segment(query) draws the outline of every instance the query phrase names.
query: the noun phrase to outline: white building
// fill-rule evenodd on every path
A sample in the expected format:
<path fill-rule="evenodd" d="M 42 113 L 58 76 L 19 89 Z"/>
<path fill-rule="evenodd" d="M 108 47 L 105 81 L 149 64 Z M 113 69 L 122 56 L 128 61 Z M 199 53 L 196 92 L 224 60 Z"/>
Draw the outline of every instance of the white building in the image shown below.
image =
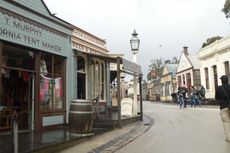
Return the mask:
<path fill-rule="evenodd" d="M 183 47 L 183 51 L 182 51 L 180 59 L 179 58 L 179 63 L 176 76 L 177 80 L 177 83 L 178 87 L 185 85 L 188 89 L 189 91 L 191 85 L 192 86 L 196 86 L 200 85 L 200 64 L 199 57 L 198 53 L 189 53 L 188 51 L 188 47 Z"/>
<path fill-rule="evenodd" d="M 230 36 L 226 37 L 216 41 L 213 43 L 201 49 L 200 48 L 199 56 L 201 63 L 200 73 L 201 77 L 201 83 L 206 89 L 206 98 L 207 98 L 211 99 L 215 97 L 215 88 L 219 85 L 221 85 L 221 81 L 219 78 L 223 75 L 225 74 L 229 76 L 230 72 L 229 68 L 230 54 Z"/>

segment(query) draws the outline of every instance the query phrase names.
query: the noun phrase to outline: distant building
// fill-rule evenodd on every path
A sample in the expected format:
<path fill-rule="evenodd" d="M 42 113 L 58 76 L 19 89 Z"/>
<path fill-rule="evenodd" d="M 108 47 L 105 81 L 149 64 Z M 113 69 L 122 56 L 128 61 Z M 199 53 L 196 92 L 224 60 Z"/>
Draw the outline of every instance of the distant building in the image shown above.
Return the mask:
<path fill-rule="evenodd" d="M 147 82 L 144 80 L 142 83 L 142 99 L 144 100 L 148 100 L 147 87 Z"/>
<path fill-rule="evenodd" d="M 199 58 L 198 53 L 189 53 L 188 51 L 188 47 L 183 47 L 183 50 L 180 57 L 176 75 L 177 81 L 177 87 L 184 86 L 184 85 L 188 88 L 188 92 L 190 92 L 190 87 L 192 86 L 196 86 L 200 85 L 200 62 Z"/>
<path fill-rule="evenodd" d="M 221 80 L 219 79 L 222 75 L 226 75 L 230 76 L 230 69 L 229 65 L 230 57 L 230 36 L 226 37 L 216 41 L 213 43 L 199 50 L 199 56 L 201 63 L 200 73 L 201 77 L 201 83 L 206 89 L 206 98 L 211 99 L 215 97 L 215 88 L 219 85 L 221 85 Z"/>
<path fill-rule="evenodd" d="M 147 87 L 147 91 L 148 99 L 151 101 L 160 101 L 160 95 L 162 90 L 161 86 L 162 87 L 160 82 L 160 78 L 156 79 L 153 80 L 149 81 L 148 80 Z"/>
<path fill-rule="evenodd" d="M 161 79 L 160 83 L 161 81 L 162 90 L 160 98 L 161 101 L 172 101 L 172 99 L 171 94 L 176 92 L 177 85 L 176 82 L 176 73 L 178 65 L 179 64 L 172 63 L 174 64 L 169 63 L 165 63 L 163 70 L 162 77 L 161 75 Z"/>

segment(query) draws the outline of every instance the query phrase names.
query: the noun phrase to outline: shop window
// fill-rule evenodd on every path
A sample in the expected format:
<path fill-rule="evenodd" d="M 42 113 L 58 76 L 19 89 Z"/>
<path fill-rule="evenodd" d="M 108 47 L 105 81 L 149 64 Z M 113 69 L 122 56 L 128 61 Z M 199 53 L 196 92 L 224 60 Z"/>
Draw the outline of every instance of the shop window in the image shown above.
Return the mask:
<path fill-rule="evenodd" d="M 4 67 L 11 67 L 23 69 L 30 70 L 34 70 L 34 53 L 25 49 L 7 45 L 3 45 L 2 62 L 3 62 L 2 65 Z"/>
<path fill-rule="evenodd" d="M 85 59 L 81 56 L 77 56 L 77 98 L 80 99 L 86 99 L 86 70 Z"/>
<path fill-rule="evenodd" d="M 105 66 L 103 62 L 101 61 L 94 61 L 96 62 L 92 62 L 92 70 L 93 78 L 92 76 L 93 80 L 93 97 L 98 97 L 103 100 L 105 99 L 105 87 L 104 89 L 105 83 Z"/>
<path fill-rule="evenodd" d="M 34 90 L 32 87 L 34 77 L 35 67 L 34 69 L 35 57 L 35 53 L 24 48 L 3 44 L 1 57 L 2 59 L 2 64 L 0 68 L 1 72 L 0 95 L 0 129 L 11 129 L 11 116 L 15 109 L 16 109 L 19 114 L 21 114 L 19 118 L 18 127 L 20 129 L 28 129 L 31 122 L 30 117 L 28 112 L 31 112 L 31 103 L 33 98 L 34 98 L 32 94 Z"/>
<path fill-rule="evenodd" d="M 64 64 L 64 58 L 59 56 L 43 53 L 41 54 L 40 63 L 40 98 L 40 108 L 44 110 L 45 109 L 62 109 L 63 107 L 64 96 L 63 95 L 64 90 L 63 89 L 63 82 L 64 70 L 63 72 Z"/>

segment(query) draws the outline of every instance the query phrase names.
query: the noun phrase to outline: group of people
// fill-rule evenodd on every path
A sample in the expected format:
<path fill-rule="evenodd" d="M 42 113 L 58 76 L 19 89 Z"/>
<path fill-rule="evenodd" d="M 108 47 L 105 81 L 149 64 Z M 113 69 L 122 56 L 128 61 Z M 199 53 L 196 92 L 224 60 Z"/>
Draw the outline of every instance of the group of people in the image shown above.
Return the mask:
<path fill-rule="evenodd" d="M 205 88 L 201 85 L 199 86 L 195 86 L 197 87 L 191 86 L 191 87 L 189 91 L 190 91 L 188 94 L 188 90 L 185 86 L 179 87 L 177 93 L 173 93 L 172 96 L 174 102 L 178 102 L 180 106 L 180 108 L 186 107 L 187 98 L 190 99 L 191 108 L 192 107 L 200 106 L 204 101 L 205 97 Z"/>
<path fill-rule="evenodd" d="M 205 88 L 201 85 L 196 87 L 192 86 L 191 87 L 190 99 L 191 107 L 194 107 L 199 106 L 200 108 L 201 103 L 204 103 L 205 95 Z"/>

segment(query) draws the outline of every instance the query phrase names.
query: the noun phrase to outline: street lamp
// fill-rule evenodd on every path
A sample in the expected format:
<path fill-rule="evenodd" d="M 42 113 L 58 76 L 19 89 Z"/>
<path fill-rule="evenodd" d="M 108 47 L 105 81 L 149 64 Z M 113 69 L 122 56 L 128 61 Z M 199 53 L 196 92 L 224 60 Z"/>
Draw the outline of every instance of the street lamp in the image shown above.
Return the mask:
<path fill-rule="evenodd" d="M 130 40 L 131 49 L 133 56 L 133 62 L 136 63 L 136 55 L 139 49 L 140 39 L 137 37 L 138 33 L 137 34 L 135 29 L 134 32 L 132 34 L 132 38 Z"/>
<path fill-rule="evenodd" d="M 137 34 L 135 29 L 134 32 L 132 34 L 132 38 L 130 39 L 131 51 L 133 55 L 133 63 L 137 64 L 135 63 L 137 63 L 136 57 L 137 52 L 138 53 L 140 41 L 138 37 L 137 38 L 138 32 Z M 134 79 L 133 77 L 134 82 L 133 89 L 133 114 L 137 114 L 137 110 L 138 112 L 137 107 L 138 107 L 137 104 L 138 100 L 137 99 L 137 78 L 135 73 L 134 75 Z"/>

